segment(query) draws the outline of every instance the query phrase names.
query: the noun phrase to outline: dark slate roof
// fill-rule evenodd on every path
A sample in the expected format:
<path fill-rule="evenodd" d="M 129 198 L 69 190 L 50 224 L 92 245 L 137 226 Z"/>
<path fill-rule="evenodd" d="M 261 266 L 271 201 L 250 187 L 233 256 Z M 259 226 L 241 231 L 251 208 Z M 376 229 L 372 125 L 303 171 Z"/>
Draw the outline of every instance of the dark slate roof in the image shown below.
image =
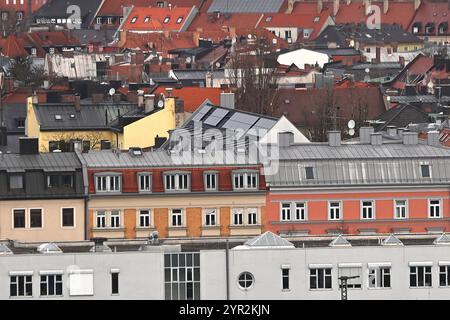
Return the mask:
<path fill-rule="evenodd" d="M 314 49 L 314 51 L 324 53 L 330 56 L 346 56 L 361 55 L 361 53 L 360 51 L 355 49 L 356 48 L 328 48 L 326 49 Z"/>
<path fill-rule="evenodd" d="M 437 103 L 438 99 L 433 95 L 413 95 L 411 96 L 390 96 L 390 102 L 393 103 Z M 441 96 L 441 101 L 442 103 L 446 103 L 450 102 L 450 96 Z"/>
<path fill-rule="evenodd" d="M 3 118 L 7 128 L 7 133 L 21 134 L 25 133 L 25 128 L 17 128 L 16 121 L 17 118 L 25 119 L 27 112 L 26 108 L 26 104 L 16 103 L 9 104 L 2 104 L 3 112 Z"/>
<path fill-rule="evenodd" d="M 375 127 L 375 131 L 382 131 L 386 130 L 387 126 L 395 126 L 401 128 L 405 128 L 410 124 L 427 123 L 429 122 L 429 118 L 427 114 L 418 108 L 414 106 L 407 104 L 402 104 L 388 110 L 379 116 L 375 118 L 380 124 Z"/>
<path fill-rule="evenodd" d="M 178 80 L 205 80 L 206 82 L 206 76 L 209 71 L 210 70 L 185 69 L 181 69 L 183 70 L 173 70 L 173 74 L 175 75 Z M 215 70 L 217 71 L 213 71 L 213 77 L 216 78 L 223 78 L 224 76 L 224 71 L 222 70 Z"/>
<path fill-rule="evenodd" d="M 212 12 L 219 11 L 223 13 L 275 13 L 279 11 L 284 1 L 285 0 L 236 0 L 232 1 L 228 0 L 213 0 L 213 1 L 208 10 L 208 12 Z"/>
<path fill-rule="evenodd" d="M 39 104 L 34 106 L 37 117 L 43 131 L 60 130 L 85 130 L 106 129 L 110 128 L 110 124 L 118 117 L 119 113 L 122 115 L 138 108 L 137 104 L 124 103 L 116 104 L 101 103 L 94 105 L 81 105 L 81 111 L 77 112 L 72 104 Z M 60 115 L 63 120 L 56 120 L 55 115 Z M 70 115 L 74 115 L 73 119 Z"/>
<path fill-rule="evenodd" d="M 112 30 L 108 29 L 105 32 L 105 30 L 83 29 L 75 29 L 71 31 L 71 35 L 77 39 L 82 45 L 86 45 L 94 43 L 105 43 L 105 42 L 109 43 L 113 41 L 113 36 L 116 30 Z"/>
<path fill-rule="evenodd" d="M 82 28 L 87 28 L 91 23 L 97 11 L 102 3 L 102 0 L 50 0 L 38 10 L 34 14 L 34 19 L 39 18 L 67 18 L 72 16 L 72 13 L 67 13 L 68 7 L 72 5 L 78 6 L 81 10 Z"/>
<path fill-rule="evenodd" d="M 68 153 L 43 153 L 31 155 L 11 154 L 0 154 L 0 170 L 13 171 L 32 170 L 34 169 L 48 171 L 72 171 L 81 168 L 81 163 L 78 158 L 78 156 L 74 153 L 66 152 Z"/>

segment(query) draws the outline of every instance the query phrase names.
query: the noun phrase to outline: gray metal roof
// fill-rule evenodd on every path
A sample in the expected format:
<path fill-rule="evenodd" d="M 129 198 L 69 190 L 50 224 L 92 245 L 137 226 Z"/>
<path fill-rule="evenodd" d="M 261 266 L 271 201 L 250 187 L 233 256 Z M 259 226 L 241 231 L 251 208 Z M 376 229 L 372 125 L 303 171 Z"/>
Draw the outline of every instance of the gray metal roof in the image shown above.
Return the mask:
<path fill-rule="evenodd" d="M 416 102 L 431 103 L 437 103 L 438 99 L 433 95 L 416 95 L 412 96 L 390 96 L 390 102 L 393 103 L 412 103 Z M 450 102 L 450 96 L 441 96 L 441 102 Z"/>
<path fill-rule="evenodd" d="M 337 147 L 331 147 L 327 145 L 314 145 L 289 147 L 280 149 L 278 168 L 277 174 L 266 175 L 266 181 L 273 187 L 286 187 L 358 185 L 413 184 L 450 184 L 450 149 L 419 144 L 415 145 L 404 145 L 400 143 L 391 143 L 377 146 L 356 144 L 344 145 Z M 431 178 L 422 178 L 421 173 L 421 167 L 423 163 L 430 164 Z M 314 179 L 306 179 L 306 167 L 313 167 Z"/>
<path fill-rule="evenodd" d="M 247 241 L 244 245 L 251 247 L 294 247 L 294 245 L 290 242 L 273 233 L 269 231 L 267 231 L 261 235 Z"/>
<path fill-rule="evenodd" d="M 205 80 L 208 72 L 212 72 L 207 70 L 186 69 L 188 70 L 174 70 L 172 71 L 176 78 L 181 81 L 182 80 Z M 224 71 L 222 70 L 214 70 L 216 71 L 212 71 L 213 78 L 216 79 L 220 78 L 224 78 Z"/>
<path fill-rule="evenodd" d="M 72 171 L 81 167 L 81 163 L 75 153 L 42 153 L 38 154 L 32 155 L 8 154 L 0 154 L 0 170 L 13 171 L 37 170 L 52 171 Z"/>
<path fill-rule="evenodd" d="M 277 13 L 285 0 L 214 0 L 210 6 L 207 12 L 213 12 L 217 11 L 229 13 Z"/>

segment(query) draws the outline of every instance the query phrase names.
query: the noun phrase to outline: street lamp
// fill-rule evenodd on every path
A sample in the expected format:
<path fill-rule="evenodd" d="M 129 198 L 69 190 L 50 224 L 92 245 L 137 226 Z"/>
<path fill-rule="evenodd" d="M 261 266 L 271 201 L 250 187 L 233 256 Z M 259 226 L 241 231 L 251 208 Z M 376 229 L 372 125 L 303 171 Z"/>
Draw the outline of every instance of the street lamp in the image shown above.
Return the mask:
<path fill-rule="evenodd" d="M 341 289 L 341 300 L 348 300 L 347 289 L 347 281 L 350 279 L 355 279 L 361 277 L 359 276 L 342 276 L 338 278 L 340 280 L 341 284 L 340 283 Z"/>

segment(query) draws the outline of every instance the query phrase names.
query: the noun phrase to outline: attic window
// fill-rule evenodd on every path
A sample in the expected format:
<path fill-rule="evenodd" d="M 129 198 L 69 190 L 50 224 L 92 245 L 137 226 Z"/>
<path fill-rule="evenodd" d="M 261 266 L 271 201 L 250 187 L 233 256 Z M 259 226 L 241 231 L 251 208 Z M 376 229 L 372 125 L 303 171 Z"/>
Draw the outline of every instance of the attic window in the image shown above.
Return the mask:
<path fill-rule="evenodd" d="M 144 23 L 146 23 L 150 21 L 150 17 L 148 16 L 146 16 L 144 20 Z"/>
<path fill-rule="evenodd" d="M 54 116 L 55 120 L 60 121 L 62 120 L 62 116 L 58 114 L 55 114 Z"/>
<path fill-rule="evenodd" d="M 180 24 L 182 22 L 183 18 L 184 17 L 178 17 L 177 21 L 175 22 L 178 24 Z"/>
<path fill-rule="evenodd" d="M 270 22 L 272 20 L 272 16 L 267 16 L 265 21 L 268 22 Z"/>
<path fill-rule="evenodd" d="M 421 173 L 423 178 L 429 178 L 431 177 L 430 172 L 430 166 L 425 164 L 422 164 L 421 167 Z"/>
<path fill-rule="evenodd" d="M 170 21 L 170 17 L 165 17 L 164 21 L 162 22 L 165 24 L 166 24 Z"/>
<path fill-rule="evenodd" d="M 314 172 L 313 167 L 305 167 L 306 180 L 307 179 L 309 180 L 314 179 Z"/>
<path fill-rule="evenodd" d="M 71 119 L 75 119 L 75 114 L 70 114 L 69 117 Z"/>
<path fill-rule="evenodd" d="M 290 100 L 289 99 L 285 99 L 284 102 L 286 104 L 290 104 Z"/>
<path fill-rule="evenodd" d="M 132 18 L 130 22 L 133 23 L 135 23 L 137 21 L 137 17 L 136 16 Z"/>
<path fill-rule="evenodd" d="M 314 22 L 319 22 L 320 20 L 320 16 L 317 16 L 314 18 Z"/>

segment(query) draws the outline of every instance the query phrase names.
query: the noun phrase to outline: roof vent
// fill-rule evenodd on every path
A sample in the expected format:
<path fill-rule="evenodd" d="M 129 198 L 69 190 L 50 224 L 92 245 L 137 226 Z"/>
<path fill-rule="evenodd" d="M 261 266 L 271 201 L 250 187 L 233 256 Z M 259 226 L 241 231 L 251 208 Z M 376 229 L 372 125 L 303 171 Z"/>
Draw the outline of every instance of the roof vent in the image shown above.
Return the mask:
<path fill-rule="evenodd" d="M 102 238 L 98 237 L 100 238 L 92 238 L 91 240 L 95 243 L 93 247 L 88 251 L 92 252 L 112 252 L 111 248 L 105 244 L 103 243 L 108 239 L 106 238 Z"/>
<path fill-rule="evenodd" d="M 334 247 L 350 247 L 351 245 L 349 241 L 348 243 L 348 240 L 341 235 L 340 235 L 334 239 L 329 245 L 329 246 Z"/>
<path fill-rule="evenodd" d="M 63 253 L 63 251 L 54 243 L 45 243 L 40 245 L 39 245 L 37 249 L 38 252 L 44 254 L 54 254 Z"/>
<path fill-rule="evenodd" d="M 391 246 L 403 246 L 403 244 L 395 235 L 391 234 L 384 240 L 383 239 L 382 245 Z"/>
<path fill-rule="evenodd" d="M 434 240 L 433 244 L 438 245 L 450 245 L 450 236 L 446 235 L 448 234 L 443 233 L 443 234 Z"/>
<path fill-rule="evenodd" d="M 290 242 L 275 234 L 269 231 L 266 231 L 265 233 L 254 238 L 248 240 L 244 245 L 248 247 L 294 247 L 294 245 Z"/>
<path fill-rule="evenodd" d="M 129 154 L 132 156 L 136 157 L 143 156 L 143 152 L 141 148 L 137 147 L 132 147 L 130 148 L 129 149 Z"/>
<path fill-rule="evenodd" d="M 13 254 L 12 250 L 9 248 L 7 244 L 1 243 L 0 246 L 0 255 L 2 255 Z"/>

